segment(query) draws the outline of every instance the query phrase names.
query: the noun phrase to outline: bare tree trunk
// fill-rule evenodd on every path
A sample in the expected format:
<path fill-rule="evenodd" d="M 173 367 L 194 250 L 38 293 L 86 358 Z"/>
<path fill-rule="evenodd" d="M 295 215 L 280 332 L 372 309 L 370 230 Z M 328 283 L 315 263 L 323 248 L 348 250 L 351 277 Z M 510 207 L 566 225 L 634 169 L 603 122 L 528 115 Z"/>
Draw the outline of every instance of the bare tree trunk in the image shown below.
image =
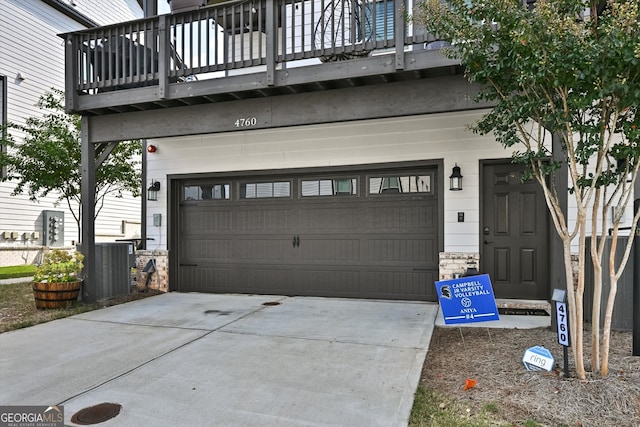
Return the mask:
<path fill-rule="evenodd" d="M 593 290 L 592 313 L 591 317 L 592 333 L 591 370 L 595 371 L 600 369 L 600 314 L 602 295 L 602 253 L 599 249 L 604 242 L 597 238 L 598 234 L 597 223 L 601 194 L 601 190 L 596 188 L 595 197 L 592 208 L 591 231 L 591 237 L 590 254 L 593 266 Z"/>
<path fill-rule="evenodd" d="M 584 214 L 578 214 L 578 222 L 580 223 L 579 240 L 578 267 L 578 274 L 577 283 L 575 286 L 575 319 L 576 323 L 575 336 L 575 351 L 579 363 L 576 363 L 576 372 L 579 379 L 586 379 L 586 374 L 584 364 L 584 287 L 585 265 L 585 244 L 586 236 L 585 225 L 586 219 Z"/>
<path fill-rule="evenodd" d="M 602 266 L 595 247 L 597 240 L 596 236 L 592 236 L 591 250 L 591 254 L 593 265 L 593 278 L 594 282 L 592 310 L 592 316 L 591 321 L 592 325 L 592 352 L 591 357 L 592 371 L 600 370 L 600 317 L 602 293 Z"/>
<path fill-rule="evenodd" d="M 569 308 L 569 331 L 573 342 L 572 349 L 576 371 L 578 378 L 582 379 L 586 378 L 583 360 L 582 339 L 582 325 L 578 319 L 577 301 L 573 277 L 573 272 L 571 256 L 571 241 L 568 239 L 563 239 L 563 246 L 565 269 L 565 274 L 567 286 L 567 293 Z"/>
<path fill-rule="evenodd" d="M 608 366 L 612 317 L 613 308 L 617 291 L 618 275 L 616 275 L 615 264 L 615 255 L 617 247 L 618 227 L 614 227 L 609 257 L 609 268 L 610 288 L 608 296 L 605 314 L 602 342 L 602 364 L 600 370 L 601 375 L 604 376 L 608 375 Z"/>

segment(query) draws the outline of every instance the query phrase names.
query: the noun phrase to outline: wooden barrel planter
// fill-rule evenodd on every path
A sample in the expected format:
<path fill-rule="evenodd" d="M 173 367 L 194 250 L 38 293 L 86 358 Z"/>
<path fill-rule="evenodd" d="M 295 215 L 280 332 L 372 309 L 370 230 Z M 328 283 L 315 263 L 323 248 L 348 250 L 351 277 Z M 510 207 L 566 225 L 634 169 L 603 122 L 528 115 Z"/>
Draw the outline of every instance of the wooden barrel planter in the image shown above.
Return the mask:
<path fill-rule="evenodd" d="M 82 283 L 81 281 L 63 283 L 55 282 L 51 283 L 41 282 L 33 282 L 33 289 L 36 307 L 36 308 L 41 309 L 67 308 L 73 304 L 78 298 Z"/>

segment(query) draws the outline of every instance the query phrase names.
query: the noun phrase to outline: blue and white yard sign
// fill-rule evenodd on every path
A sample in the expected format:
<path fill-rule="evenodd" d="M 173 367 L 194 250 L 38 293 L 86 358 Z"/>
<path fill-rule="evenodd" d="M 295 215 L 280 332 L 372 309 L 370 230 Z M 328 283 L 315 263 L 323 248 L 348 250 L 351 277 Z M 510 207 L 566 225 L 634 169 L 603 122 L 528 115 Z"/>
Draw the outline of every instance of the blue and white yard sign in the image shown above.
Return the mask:
<path fill-rule="evenodd" d="M 498 312 L 489 275 L 485 274 L 484 275 L 472 276 L 449 280 L 435 282 L 437 292 L 445 323 L 446 324 L 456 324 L 499 320 Z"/>

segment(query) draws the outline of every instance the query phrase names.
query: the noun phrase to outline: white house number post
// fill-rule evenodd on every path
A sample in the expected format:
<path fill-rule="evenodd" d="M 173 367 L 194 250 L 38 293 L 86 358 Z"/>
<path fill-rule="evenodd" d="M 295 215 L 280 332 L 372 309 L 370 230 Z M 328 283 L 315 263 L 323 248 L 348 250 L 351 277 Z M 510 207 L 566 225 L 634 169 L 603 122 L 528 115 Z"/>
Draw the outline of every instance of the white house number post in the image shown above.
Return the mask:
<path fill-rule="evenodd" d="M 569 373 L 568 362 L 568 348 L 570 345 L 570 339 L 567 307 L 566 300 L 566 290 L 554 289 L 552 300 L 554 300 L 556 305 L 557 332 L 558 334 L 558 343 L 563 346 L 564 372 L 565 377 L 568 377 Z"/>

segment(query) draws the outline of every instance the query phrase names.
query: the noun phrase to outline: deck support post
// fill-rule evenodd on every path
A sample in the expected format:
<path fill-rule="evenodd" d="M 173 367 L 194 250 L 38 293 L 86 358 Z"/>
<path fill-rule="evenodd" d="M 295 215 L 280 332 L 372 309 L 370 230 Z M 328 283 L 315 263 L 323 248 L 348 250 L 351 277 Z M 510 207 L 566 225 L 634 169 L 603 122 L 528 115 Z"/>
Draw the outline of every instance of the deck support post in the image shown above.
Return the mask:
<path fill-rule="evenodd" d="M 159 25 L 158 29 L 159 35 L 159 47 L 158 70 L 159 81 L 158 94 L 160 99 L 166 99 L 169 78 L 168 76 L 170 55 L 169 50 L 170 43 L 169 36 L 169 32 L 167 29 L 167 23 L 168 15 L 159 16 Z"/>
<path fill-rule="evenodd" d="M 395 70 L 404 70 L 405 66 L 404 61 L 404 44 L 406 29 L 406 22 L 404 14 L 405 3 L 404 0 L 394 0 L 394 29 L 395 51 Z"/>
<path fill-rule="evenodd" d="M 276 39 L 277 35 L 276 22 L 276 9 L 273 1 L 267 1 L 266 6 L 266 82 L 267 86 L 275 86 L 276 55 Z"/>
<path fill-rule="evenodd" d="M 96 166 L 96 152 L 95 145 L 90 141 L 89 122 L 89 116 L 83 116 L 81 124 L 81 173 L 82 177 L 81 186 L 81 209 L 80 213 L 81 217 L 81 251 L 84 256 L 84 283 L 82 289 L 82 300 L 86 302 L 95 302 L 96 298 L 95 285 L 96 258 L 95 243 L 95 212 Z"/>

